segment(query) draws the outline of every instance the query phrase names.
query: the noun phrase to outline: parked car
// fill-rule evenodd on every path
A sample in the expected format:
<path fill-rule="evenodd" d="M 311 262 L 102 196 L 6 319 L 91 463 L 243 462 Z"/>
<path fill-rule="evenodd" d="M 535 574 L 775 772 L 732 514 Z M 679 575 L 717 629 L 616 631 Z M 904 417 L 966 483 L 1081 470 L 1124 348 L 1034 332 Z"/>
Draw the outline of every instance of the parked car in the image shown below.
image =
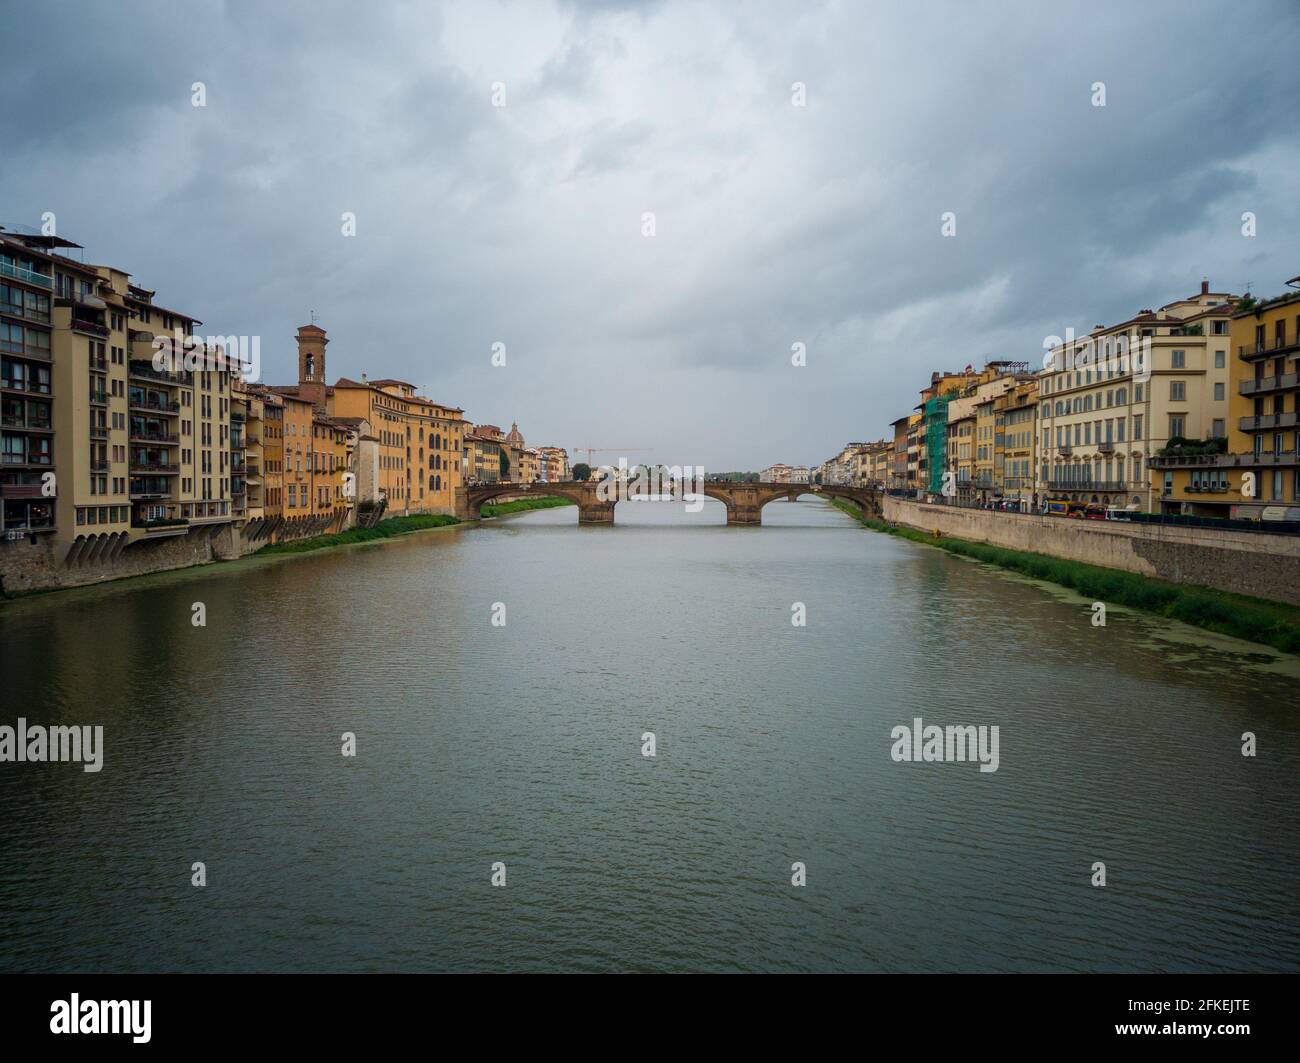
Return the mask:
<path fill-rule="evenodd" d="M 1107 508 L 1101 504 L 1093 503 L 1089 503 L 1085 508 L 1082 515 L 1084 519 L 1099 520 L 1107 520 Z"/>

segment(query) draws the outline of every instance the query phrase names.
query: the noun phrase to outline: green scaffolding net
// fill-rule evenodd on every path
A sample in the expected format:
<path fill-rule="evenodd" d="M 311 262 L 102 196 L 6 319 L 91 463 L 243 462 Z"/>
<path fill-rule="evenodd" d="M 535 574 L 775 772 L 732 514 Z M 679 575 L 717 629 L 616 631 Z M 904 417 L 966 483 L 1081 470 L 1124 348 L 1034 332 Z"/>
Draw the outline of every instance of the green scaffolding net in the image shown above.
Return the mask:
<path fill-rule="evenodd" d="M 932 494 L 942 494 L 943 474 L 946 468 L 947 408 L 953 394 L 946 394 L 929 399 L 924 404 L 923 419 L 927 458 L 927 479 L 926 490 Z"/>

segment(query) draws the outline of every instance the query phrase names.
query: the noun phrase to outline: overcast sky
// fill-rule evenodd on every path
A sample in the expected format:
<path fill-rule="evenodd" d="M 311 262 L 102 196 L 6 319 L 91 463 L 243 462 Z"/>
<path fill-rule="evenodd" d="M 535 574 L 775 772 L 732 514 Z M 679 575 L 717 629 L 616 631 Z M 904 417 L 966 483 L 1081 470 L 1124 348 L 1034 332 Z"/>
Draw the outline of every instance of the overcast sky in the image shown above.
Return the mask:
<path fill-rule="evenodd" d="M 1114 321 L 1196 291 L 1205 276 L 1215 290 L 1275 295 L 1300 267 L 1300 3 L 1215 3 L 653 3 L 106 3 L 1 0 L 6 48 L 0 71 L 0 224 L 38 227 L 46 210 L 90 260 L 124 267 L 163 304 L 201 317 L 204 334 L 260 335 L 265 381 L 290 384 L 296 375 L 295 331 L 312 313 L 330 335 L 328 376 L 396 376 L 479 421 L 518 425 L 531 445 L 646 447 L 634 459 L 753 470 L 776 461 L 815 464 L 849 440 L 874 440 L 913 405 L 930 372 L 1001 358 L 1041 362 L 1043 337 Z M 793 343 L 807 344 L 807 366 L 791 366 Z M 956 236 L 941 236 L 943 212 L 956 213 Z M 1242 236 L 1244 211 L 1256 214 L 1257 236 Z M 206 107 L 192 106 L 192 84 L 205 83 Z M 345 211 L 356 214 L 356 236 L 341 235 Z M 1093 107 L 1093 83 L 1105 83 L 1105 107 Z M 490 364 L 496 342 L 505 343 L 506 366 Z M 793 84 L 806 85 L 806 107 L 795 106 Z"/>

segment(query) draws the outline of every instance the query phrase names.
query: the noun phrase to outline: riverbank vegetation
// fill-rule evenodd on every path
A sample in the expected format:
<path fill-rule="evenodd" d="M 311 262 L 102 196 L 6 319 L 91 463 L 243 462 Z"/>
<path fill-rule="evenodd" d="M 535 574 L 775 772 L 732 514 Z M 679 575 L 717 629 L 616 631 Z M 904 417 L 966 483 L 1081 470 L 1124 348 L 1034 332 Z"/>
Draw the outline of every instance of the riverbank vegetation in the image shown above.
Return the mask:
<path fill-rule="evenodd" d="M 855 505 L 836 499 L 833 504 L 872 529 L 994 565 L 1033 578 L 1065 586 L 1094 601 L 1123 606 L 1184 622 L 1212 631 L 1263 644 L 1288 653 L 1300 654 L 1300 608 L 1250 597 L 1199 587 L 1175 584 L 1134 573 L 960 539 L 935 536 L 888 522 L 866 518 Z"/>
<path fill-rule="evenodd" d="M 257 555 L 294 554 L 334 547 L 380 540 L 433 528 L 455 525 L 462 522 L 453 515 L 420 515 L 387 518 L 371 528 L 354 527 L 345 531 L 285 542 L 269 544 L 256 551 Z M 481 507 L 481 516 L 489 517 L 526 511 L 552 508 L 575 504 L 569 500 L 552 496 L 541 496 L 496 504 L 488 504 Z"/>
<path fill-rule="evenodd" d="M 553 496 L 543 496 L 541 497 L 520 499 L 503 503 L 487 504 L 482 506 L 480 512 L 482 517 L 490 517 L 532 510 L 548 509 L 576 504 L 572 500 Z"/>
<path fill-rule="evenodd" d="M 372 528 L 352 528 L 342 532 L 267 545 L 256 551 L 257 555 L 302 553 L 319 549 L 385 539 L 426 529 L 454 525 L 461 522 L 455 517 L 448 515 L 432 515 L 424 514 L 391 518 L 381 521 Z"/>

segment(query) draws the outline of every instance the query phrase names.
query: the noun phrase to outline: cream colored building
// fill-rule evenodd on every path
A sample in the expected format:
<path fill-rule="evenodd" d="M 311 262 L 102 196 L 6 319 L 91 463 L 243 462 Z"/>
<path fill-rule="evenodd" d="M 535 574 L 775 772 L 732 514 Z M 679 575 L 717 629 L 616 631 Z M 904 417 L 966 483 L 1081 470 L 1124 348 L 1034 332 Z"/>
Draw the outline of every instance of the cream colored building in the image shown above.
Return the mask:
<path fill-rule="evenodd" d="M 185 534 L 195 526 L 232 523 L 231 389 L 240 367 L 221 349 L 188 342 L 201 322 L 190 315 L 158 305 L 152 291 L 131 283 L 129 273 L 114 267 L 77 262 L 63 252 L 79 246 L 61 238 L 4 233 L 0 237 L 0 281 L 5 281 L 2 310 L 5 402 L 3 495 L 6 527 L 19 502 L 65 545 L 68 562 L 109 558 L 134 542 Z M 35 509 L 22 492 L 40 491 Z M 22 408 L 10 398 L 22 384 Z M 55 474 L 48 487 L 42 482 L 45 469 Z"/>
<path fill-rule="evenodd" d="M 1039 375 L 1037 492 L 1039 499 L 1062 498 L 1153 511 L 1159 497 L 1153 486 L 1149 459 L 1173 438 L 1227 438 L 1231 312 L 1237 297 L 1210 291 L 1207 281 L 1198 293 L 1111 326 L 1098 326 L 1087 336 L 1052 348 L 1047 367 Z"/>

